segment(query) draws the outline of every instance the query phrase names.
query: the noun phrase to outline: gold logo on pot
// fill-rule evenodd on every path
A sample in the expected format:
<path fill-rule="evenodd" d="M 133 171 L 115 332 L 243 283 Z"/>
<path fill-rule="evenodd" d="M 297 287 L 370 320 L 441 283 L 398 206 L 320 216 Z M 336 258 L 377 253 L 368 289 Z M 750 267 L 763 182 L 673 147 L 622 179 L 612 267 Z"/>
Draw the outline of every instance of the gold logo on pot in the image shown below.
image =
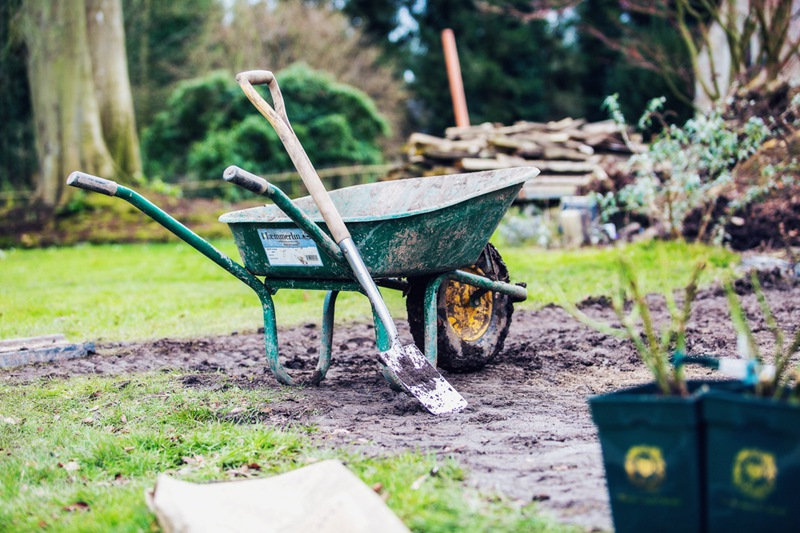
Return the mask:
<path fill-rule="evenodd" d="M 756 449 L 745 449 L 739 451 L 734 460 L 732 476 L 734 485 L 744 494 L 752 498 L 763 499 L 771 493 L 775 486 L 778 471 L 774 455 L 771 453 Z"/>
<path fill-rule="evenodd" d="M 648 490 L 654 490 L 658 488 L 665 478 L 666 470 L 666 465 L 660 448 L 652 446 L 638 445 L 630 448 L 626 454 L 625 461 L 625 470 L 629 480 L 635 486 Z"/>

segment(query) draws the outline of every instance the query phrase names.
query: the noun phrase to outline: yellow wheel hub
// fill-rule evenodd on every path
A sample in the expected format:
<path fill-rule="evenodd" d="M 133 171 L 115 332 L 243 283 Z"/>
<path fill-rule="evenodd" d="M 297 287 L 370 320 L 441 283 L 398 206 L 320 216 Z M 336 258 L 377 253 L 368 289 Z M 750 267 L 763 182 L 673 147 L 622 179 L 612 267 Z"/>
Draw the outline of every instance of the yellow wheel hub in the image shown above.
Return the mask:
<path fill-rule="evenodd" d="M 445 306 L 448 320 L 451 327 L 460 338 L 469 342 L 479 340 L 487 330 L 491 322 L 493 303 L 492 293 L 467 284 L 449 280 L 445 292 Z M 462 270 L 479 275 L 485 275 L 479 268 L 471 267 Z"/>

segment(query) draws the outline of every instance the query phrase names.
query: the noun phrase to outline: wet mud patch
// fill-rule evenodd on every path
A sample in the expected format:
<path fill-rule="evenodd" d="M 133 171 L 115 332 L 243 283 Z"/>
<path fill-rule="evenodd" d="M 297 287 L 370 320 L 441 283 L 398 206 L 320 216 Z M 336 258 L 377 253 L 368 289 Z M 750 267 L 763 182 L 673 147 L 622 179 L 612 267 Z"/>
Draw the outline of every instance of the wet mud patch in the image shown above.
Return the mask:
<path fill-rule="evenodd" d="M 467 471 L 467 484 L 523 502 L 537 501 L 539 508 L 559 520 L 591 530 L 608 530 L 611 522 L 598 441 L 586 401 L 589 396 L 647 382 L 649 378 L 630 344 L 596 332 L 578 323 L 557 307 L 549 306 L 536 311 L 517 310 L 503 352 L 483 370 L 469 374 L 444 374 L 470 404 L 463 412 L 437 417 L 427 414 L 412 397 L 391 391 L 379 372 L 372 325 L 337 325 L 334 334 L 333 363 L 326 379 L 320 385 L 291 388 L 279 385 L 268 371 L 264 355 L 264 336 L 256 333 L 197 339 L 167 339 L 144 343 L 116 343 L 97 346 L 97 354 L 87 358 L 1 371 L 0 379 L 12 383 L 48 378 L 61 379 L 88 373 L 118 375 L 124 384 L 125 374 L 152 371 L 180 371 L 182 386 L 209 388 L 232 386 L 263 391 L 278 399 L 255 412 L 219 413 L 238 423 L 262 423 L 277 427 L 316 427 L 311 436 L 322 446 L 387 456 L 408 449 L 457 459 Z M 688 329 L 689 352 L 734 356 L 736 344 L 723 291 L 712 289 L 700 293 Z M 281 352 L 293 376 L 310 377 L 316 364 L 320 327 L 305 325 L 279 331 Z M 792 335 L 800 323 L 800 287 L 780 282 L 765 290 L 779 326 Z M 753 294 L 744 296 L 745 309 L 754 318 L 754 332 L 767 354 L 774 343 Z M 614 315 L 605 299 L 583 301 L 582 310 L 597 319 L 614 321 Z M 661 297 L 647 297 L 656 309 L 653 317 L 662 324 L 668 316 Z M 703 369 L 690 369 L 690 377 L 708 379 L 714 375 Z M 411 339 L 405 323 L 399 323 L 402 339 Z"/>

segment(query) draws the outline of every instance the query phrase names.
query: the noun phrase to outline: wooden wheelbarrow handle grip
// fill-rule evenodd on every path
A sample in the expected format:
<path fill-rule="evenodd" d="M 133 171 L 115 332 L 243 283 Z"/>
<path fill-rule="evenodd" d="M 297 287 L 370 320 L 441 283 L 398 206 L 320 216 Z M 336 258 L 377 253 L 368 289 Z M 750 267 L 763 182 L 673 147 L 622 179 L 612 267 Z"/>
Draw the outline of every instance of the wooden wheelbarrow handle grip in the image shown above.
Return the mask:
<path fill-rule="evenodd" d="M 71 186 L 111 196 L 115 196 L 119 185 L 116 182 L 78 171 L 74 171 L 69 176 L 66 183 Z"/>
<path fill-rule="evenodd" d="M 223 177 L 224 180 L 235 184 L 257 194 L 264 194 L 269 188 L 269 183 L 264 179 L 240 168 L 232 164 L 224 170 Z"/>

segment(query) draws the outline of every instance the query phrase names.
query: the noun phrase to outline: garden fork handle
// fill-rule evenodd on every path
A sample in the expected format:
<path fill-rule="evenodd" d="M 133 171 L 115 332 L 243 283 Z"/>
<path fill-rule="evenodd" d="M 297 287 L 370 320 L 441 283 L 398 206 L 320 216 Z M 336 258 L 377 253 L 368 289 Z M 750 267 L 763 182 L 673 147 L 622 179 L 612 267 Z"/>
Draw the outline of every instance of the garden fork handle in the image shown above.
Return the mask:
<path fill-rule="evenodd" d="M 254 70 L 240 73 L 236 76 L 236 80 L 249 100 L 269 122 L 278 134 L 297 170 L 304 184 L 315 202 L 333 237 L 337 244 L 350 238 L 350 234 L 341 217 L 306 153 L 293 130 L 287 116 L 283 98 L 276 79 L 272 72 L 264 70 Z M 267 84 L 273 100 L 274 108 L 257 92 L 252 85 Z"/>

